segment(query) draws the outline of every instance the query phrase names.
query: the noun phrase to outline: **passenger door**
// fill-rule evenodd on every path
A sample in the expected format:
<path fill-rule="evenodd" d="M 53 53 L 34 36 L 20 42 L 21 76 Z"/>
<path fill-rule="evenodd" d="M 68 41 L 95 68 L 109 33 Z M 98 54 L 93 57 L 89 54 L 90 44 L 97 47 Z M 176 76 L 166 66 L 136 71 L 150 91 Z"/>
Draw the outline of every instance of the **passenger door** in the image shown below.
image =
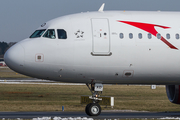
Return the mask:
<path fill-rule="evenodd" d="M 92 44 L 92 52 L 91 54 L 95 56 L 108 56 L 112 54 L 110 51 L 110 36 L 109 27 L 109 23 L 108 19 L 93 19 L 95 18 L 91 19 L 92 29 L 92 39 L 93 37 Z"/>

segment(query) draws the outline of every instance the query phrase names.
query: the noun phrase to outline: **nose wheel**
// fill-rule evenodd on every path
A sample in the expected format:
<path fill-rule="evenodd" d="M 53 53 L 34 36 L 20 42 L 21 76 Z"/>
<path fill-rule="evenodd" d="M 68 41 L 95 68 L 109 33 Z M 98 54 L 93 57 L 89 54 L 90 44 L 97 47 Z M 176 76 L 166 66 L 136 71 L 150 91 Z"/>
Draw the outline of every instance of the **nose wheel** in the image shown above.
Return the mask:
<path fill-rule="evenodd" d="M 101 112 L 101 108 L 99 104 L 97 103 L 91 103 L 87 105 L 85 109 L 86 114 L 90 116 L 98 116 Z"/>
<path fill-rule="evenodd" d="M 89 96 L 89 99 L 93 100 L 92 101 L 92 103 L 90 103 L 86 106 L 85 111 L 87 115 L 92 116 L 98 116 L 101 112 L 101 108 L 99 104 L 98 104 L 100 100 L 101 100 L 103 99 L 98 97 L 100 97 L 100 93 L 102 93 L 103 89 L 103 85 L 100 83 L 94 83 L 96 84 L 91 84 L 91 87 L 89 87 L 89 84 L 86 84 L 90 91 L 91 91 L 92 95 L 93 96 Z"/>

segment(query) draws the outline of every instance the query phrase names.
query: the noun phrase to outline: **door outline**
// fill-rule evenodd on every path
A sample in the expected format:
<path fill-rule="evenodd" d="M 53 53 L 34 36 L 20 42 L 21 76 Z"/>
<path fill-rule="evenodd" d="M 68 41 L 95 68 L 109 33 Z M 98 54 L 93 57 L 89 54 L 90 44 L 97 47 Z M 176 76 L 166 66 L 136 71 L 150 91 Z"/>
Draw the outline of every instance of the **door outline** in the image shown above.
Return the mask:
<path fill-rule="evenodd" d="M 106 18 L 92 18 L 91 21 L 92 37 L 92 50 L 91 55 L 96 56 L 110 56 L 113 54 L 109 51 L 111 51 L 111 46 L 110 31 L 109 20 Z M 98 22 L 102 22 L 104 24 L 98 24 Z M 100 43 L 104 42 L 103 43 L 103 44 Z"/>

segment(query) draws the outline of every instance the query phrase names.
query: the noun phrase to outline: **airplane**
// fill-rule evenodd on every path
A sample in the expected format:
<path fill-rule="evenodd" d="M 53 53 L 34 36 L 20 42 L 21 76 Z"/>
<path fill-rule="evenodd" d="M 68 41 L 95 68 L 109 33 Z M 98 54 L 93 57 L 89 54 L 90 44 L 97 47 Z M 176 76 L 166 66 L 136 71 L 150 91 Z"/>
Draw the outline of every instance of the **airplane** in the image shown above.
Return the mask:
<path fill-rule="evenodd" d="M 180 25 L 179 23 L 180 19 L 180 12 L 143 11 L 104 11 L 104 3 L 98 11 L 73 14 L 59 17 L 44 23 L 38 28 L 35 31 L 30 37 L 19 42 L 13 46 L 5 53 L 4 58 L 7 65 L 13 70 L 19 73 L 36 78 L 45 79 L 56 81 L 76 83 L 85 83 L 93 95 L 89 97 L 92 101 L 92 103 L 88 104 L 85 109 L 86 114 L 90 116 L 98 116 L 101 112 L 101 106 L 97 103 L 101 100 L 99 98 L 103 90 L 103 84 L 135 84 L 158 85 L 166 85 L 166 90 L 168 98 L 171 103 L 180 104 Z"/>

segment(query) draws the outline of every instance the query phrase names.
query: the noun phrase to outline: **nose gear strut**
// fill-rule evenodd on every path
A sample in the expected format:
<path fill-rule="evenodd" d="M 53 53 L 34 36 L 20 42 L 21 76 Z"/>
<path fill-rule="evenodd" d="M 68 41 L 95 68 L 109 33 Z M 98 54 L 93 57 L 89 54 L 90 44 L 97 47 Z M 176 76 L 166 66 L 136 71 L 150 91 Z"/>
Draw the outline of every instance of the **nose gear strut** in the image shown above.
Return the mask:
<path fill-rule="evenodd" d="M 87 115 L 92 116 L 98 116 L 101 112 L 101 108 L 99 104 L 98 104 L 100 100 L 101 102 L 102 98 L 99 98 L 100 96 L 101 93 L 102 95 L 103 87 L 102 83 L 94 83 L 90 84 L 88 83 L 86 84 L 90 91 L 91 91 L 92 95 L 93 96 L 88 96 L 90 97 L 88 98 L 92 100 L 92 103 L 90 103 L 86 106 L 85 111 Z M 90 86 L 91 84 L 91 88 Z"/>

